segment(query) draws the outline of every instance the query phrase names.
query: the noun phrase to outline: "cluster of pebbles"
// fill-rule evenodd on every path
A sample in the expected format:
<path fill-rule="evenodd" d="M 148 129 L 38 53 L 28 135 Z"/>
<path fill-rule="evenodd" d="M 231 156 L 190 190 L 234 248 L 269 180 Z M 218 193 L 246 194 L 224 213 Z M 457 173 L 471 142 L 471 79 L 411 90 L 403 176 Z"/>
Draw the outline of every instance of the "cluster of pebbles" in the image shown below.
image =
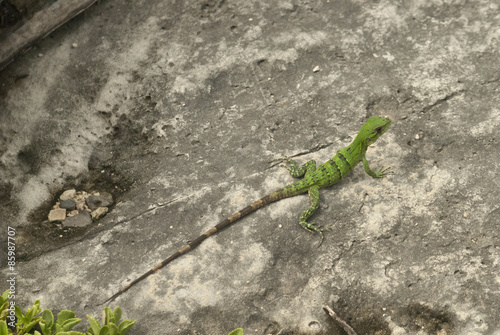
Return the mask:
<path fill-rule="evenodd" d="M 101 218 L 106 215 L 110 207 L 113 203 L 113 197 L 108 193 L 102 193 L 96 192 L 88 193 L 84 191 L 77 191 L 74 189 L 64 191 L 59 198 L 59 201 L 54 205 L 52 210 L 48 213 L 48 218 L 50 222 L 61 222 L 64 227 L 84 227 Z"/>

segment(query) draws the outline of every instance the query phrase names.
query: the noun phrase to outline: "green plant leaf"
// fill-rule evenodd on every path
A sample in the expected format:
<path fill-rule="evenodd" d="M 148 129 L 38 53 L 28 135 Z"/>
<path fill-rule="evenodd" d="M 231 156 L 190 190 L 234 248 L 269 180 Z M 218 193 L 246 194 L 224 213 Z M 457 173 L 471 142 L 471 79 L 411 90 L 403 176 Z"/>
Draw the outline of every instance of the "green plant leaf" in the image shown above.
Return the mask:
<path fill-rule="evenodd" d="M 238 328 L 234 330 L 229 333 L 229 335 L 243 335 L 243 330 L 242 328 Z"/>
<path fill-rule="evenodd" d="M 62 311 L 58 313 L 56 323 L 60 324 L 61 325 L 67 320 L 75 317 L 75 313 L 73 311 L 69 310 L 62 310 Z"/>
<path fill-rule="evenodd" d="M 47 325 L 42 319 L 39 323 L 39 326 L 41 330 L 43 335 L 51 335 L 51 328 L 47 326 Z M 35 332 L 37 332 L 36 330 Z"/>
<path fill-rule="evenodd" d="M 68 331 L 70 330 L 79 323 L 81 322 L 81 319 L 77 318 L 70 318 L 72 319 L 68 319 L 62 324 L 62 328 L 64 331 Z"/>
<path fill-rule="evenodd" d="M 0 335 L 7 335 L 9 334 L 9 330 L 7 326 L 7 324 L 4 320 L 0 320 Z"/>
<path fill-rule="evenodd" d="M 33 317 L 41 312 L 40 304 L 40 300 L 36 300 L 32 307 L 28 309 L 28 310 L 24 316 L 26 321 L 25 323 L 29 323 L 33 318 Z"/>
<path fill-rule="evenodd" d="M 119 330 L 116 324 L 112 323 L 111 323 L 106 326 L 108 326 L 109 334 L 110 335 L 116 335 L 120 334 L 119 331 Z"/>
<path fill-rule="evenodd" d="M 99 323 L 96 319 L 89 315 L 87 315 L 87 319 L 88 319 L 90 325 L 90 329 L 91 329 L 93 334 L 95 335 L 99 335 L 101 331 L 101 327 Z"/>
<path fill-rule="evenodd" d="M 9 301 L 5 301 L 0 307 L 0 320 L 6 320 L 6 318 L 9 312 L 8 309 L 9 305 Z"/>
<path fill-rule="evenodd" d="M 110 308 L 109 307 L 105 307 L 103 311 L 103 325 L 106 325 L 111 323 L 115 323 L 115 320 L 114 315 Z"/>
<path fill-rule="evenodd" d="M 46 326 L 52 328 L 52 326 L 54 323 L 54 317 L 52 311 L 48 309 L 45 309 L 42 313 L 42 317 L 45 322 Z"/>
<path fill-rule="evenodd" d="M 110 325 L 106 325 L 102 327 L 98 335 L 110 335 L 109 326 Z"/>
<path fill-rule="evenodd" d="M 10 289 L 7 289 L 7 290 L 3 292 L 0 298 L 0 304 L 2 304 L 7 301 L 9 300 L 10 292 L 11 292 Z"/>
<path fill-rule="evenodd" d="M 64 332 L 62 325 L 60 325 L 60 324 L 56 322 L 55 325 L 55 330 L 56 334 L 60 332 Z"/>
<path fill-rule="evenodd" d="M 107 324 L 109 316 L 109 314 L 108 316 L 110 310 L 109 307 L 104 307 L 103 311 L 102 312 L 102 324 L 103 326 Z"/>
<path fill-rule="evenodd" d="M 89 315 L 87 317 L 90 327 L 85 334 L 77 331 L 71 331 L 72 328 L 82 321 L 75 317 L 75 313 L 70 310 L 63 310 L 58 313 L 56 321 L 51 310 L 47 309 L 43 310 L 40 307 L 40 301 L 36 300 L 32 307 L 30 307 L 24 315 L 20 306 L 14 305 L 15 315 L 17 317 L 16 332 L 17 335 L 29 335 L 29 333 L 36 324 L 39 324 L 41 332 L 36 330 L 34 331 L 33 335 L 125 335 L 130 329 L 135 324 L 136 320 L 123 320 L 118 326 L 117 324 L 123 314 L 121 308 L 117 306 L 113 311 L 108 307 L 103 308 L 103 320 L 104 324 L 102 326 L 96 319 Z M 0 335 L 11 335 L 13 331 L 8 328 L 6 320 L 0 320 Z M 0 314 L 5 318 L 8 314 L 9 301 L 7 300 L 0 304 Z M 8 300 L 9 289 L 0 296 L 0 302 L 7 297 Z"/>
<path fill-rule="evenodd" d="M 136 322 L 136 320 L 123 320 L 119 325 L 119 334 L 121 335 L 125 335 Z"/>
<path fill-rule="evenodd" d="M 35 325 L 39 323 L 42 319 L 41 317 L 36 317 L 38 318 L 32 319 L 32 321 L 28 323 L 22 328 L 25 333 L 28 333 Z"/>
<path fill-rule="evenodd" d="M 23 318 L 23 314 L 21 308 L 19 306 L 15 305 L 14 308 L 15 306 L 15 315 L 18 320 Z"/>
<path fill-rule="evenodd" d="M 118 306 L 116 307 L 115 308 L 113 312 L 114 316 L 114 323 L 118 324 L 120 319 L 121 319 L 122 313 L 122 311 L 120 307 Z"/>
<path fill-rule="evenodd" d="M 51 335 L 52 333 L 52 328 L 56 328 L 54 327 L 49 327 L 44 320 L 41 320 L 39 323 L 39 325 L 43 335 Z"/>

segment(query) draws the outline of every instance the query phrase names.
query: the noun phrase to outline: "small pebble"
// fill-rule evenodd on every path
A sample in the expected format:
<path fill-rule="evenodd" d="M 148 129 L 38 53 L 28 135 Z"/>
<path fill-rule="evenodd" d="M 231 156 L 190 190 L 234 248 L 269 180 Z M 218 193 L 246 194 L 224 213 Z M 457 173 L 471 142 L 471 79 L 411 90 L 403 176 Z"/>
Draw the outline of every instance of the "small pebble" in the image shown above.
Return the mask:
<path fill-rule="evenodd" d="M 98 220 L 106 215 L 108 211 L 108 208 L 106 207 L 100 207 L 93 211 L 92 211 L 91 215 L 93 220 Z"/>
<path fill-rule="evenodd" d="M 72 217 L 78 214 L 79 212 L 78 210 L 74 210 L 72 211 L 68 213 L 67 212 L 67 217 Z"/>
<path fill-rule="evenodd" d="M 320 70 L 319 66 L 317 66 L 313 68 L 313 72 L 319 72 Z"/>
<path fill-rule="evenodd" d="M 111 195 L 107 193 L 103 193 L 103 194 L 98 196 L 94 195 L 89 196 L 86 200 L 86 203 L 88 207 L 92 210 L 94 210 L 100 207 L 108 207 L 112 205 L 113 203 L 113 199 Z"/>
<path fill-rule="evenodd" d="M 75 189 L 71 189 L 63 192 L 59 198 L 61 201 L 68 200 L 74 198 L 76 194 L 76 190 Z"/>
<path fill-rule="evenodd" d="M 73 43 L 72 46 L 72 48 L 77 48 L 78 46 L 78 44 L 77 43 Z"/>
<path fill-rule="evenodd" d="M 62 221 L 65 220 L 66 216 L 66 209 L 54 209 L 49 212 L 48 217 L 49 221 L 52 222 Z"/>
<path fill-rule="evenodd" d="M 70 199 L 68 200 L 61 201 L 60 205 L 58 206 L 61 208 L 63 208 L 69 211 L 72 211 L 76 209 L 76 202 L 73 200 Z"/>
<path fill-rule="evenodd" d="M 81 200 L 83 201 L 77 201 L 76 204 L 76 209 L 80 211 L 83 211 L 85 208 L 85 200 Z"/>
<path fill-rule="evenodd" d="M 86 198 L 85 196 L 81 194 L 77 194 L 73 199 L 74 200 L 78 203 L 79 202 L 84 202 Z"/>
<path fill-rule="evenodd" d="M 84 227 L 89 225 L 92 224 L 92 220 L 91 216 L 88 212 L 84 211 L 84 212 L 79 213 L 76 215 L 67 219 L 63 222 L 63 226 L 66 228 L 73 228 Z"/>

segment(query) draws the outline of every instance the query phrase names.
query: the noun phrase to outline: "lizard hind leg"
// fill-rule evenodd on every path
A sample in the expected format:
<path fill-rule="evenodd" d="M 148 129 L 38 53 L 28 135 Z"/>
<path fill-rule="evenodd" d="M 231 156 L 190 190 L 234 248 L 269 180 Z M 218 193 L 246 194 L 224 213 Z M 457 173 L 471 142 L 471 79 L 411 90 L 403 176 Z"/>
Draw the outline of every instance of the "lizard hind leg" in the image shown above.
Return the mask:
<path fill-rule="evenodd" d="M 321 241 L 319 245 L 320 246 L 324 239 L 322 226 L 316 224 L 312 222 L 307 222 L 307 221 L 319 207 L 319 186 L 311 186 L 308 191 L 309 197 L 311 201 L 311 205 L 304 211 L 301 214 L 299 218 L 299 224 L 305 229 L 310 232 L 315 232 L 319 233 L 321 237 Z"/>

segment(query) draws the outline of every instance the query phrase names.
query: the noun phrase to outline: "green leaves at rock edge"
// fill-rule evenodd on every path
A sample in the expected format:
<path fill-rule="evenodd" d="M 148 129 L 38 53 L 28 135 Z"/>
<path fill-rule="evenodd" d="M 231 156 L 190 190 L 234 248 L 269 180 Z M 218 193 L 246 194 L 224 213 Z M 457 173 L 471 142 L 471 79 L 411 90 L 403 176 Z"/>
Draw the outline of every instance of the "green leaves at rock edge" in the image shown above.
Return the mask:
<path fill-rule="evenodd" d="M 75 317 L 75 313 L 73 311 L 69 310 L 63 310 L 59 312 L 57 316 L 57 320 L 56 322 L 61 325 L 63 325 L 67 320 L 72 319 Z"/>
<path fill-rule="evenodd" d="M 75 318 L 75 314 L 73 311 L 69 310 L 62 310 L 62 311 L 58 313 L 56 324 L 58 325 L 63 332 L 67 332 L 71 330 L 74 327 L 81 322 L 81 318 Z"/>
<path fill-rule="evenodd" d="M 87 314 L 87 318 L 89 322 L 90 326 L 88 333 L 90 330 L 92 334 L 96 335 L 100 335 L 101 327 L 101 326 L 97 320 L 91 316 Z"/>
<path fill-rule="evenodd" d="M 115 308 L 113 312 L 114 318 L 114 323 L 117 324 L 118 324 L 119 320 L 120 320 L 122 315 L 122 311 L 120 307 L 119 306 L 115 307 Z"/>
<path fill-rule="evenodd" d="M 0 297 L 0 320 L 4 320 L 5 318 L 8 314 L 9 301 L 10 289 L 5 290 L 3 293 Z"/>
<path fill-rule="evenodd" d="M 45 309 L 42 313 L 42 318 L 43 320 L 39 322 L 40 328 L 42 332 L 43 335 L 52 335 L 52 332 L 55 327 L 54 324 L 54 319 L 53 314 L 50 309 Z"/>
<path fill-rule="evenodd" d="M 4 320 L 0 320 L 0 335 L 8 335 L 12 333 L 10 332 L 9 334 L 9 328 L 8 330 L 7 324 Z"/>
<path fill-rule="evenodd" d="M 136 320 L 124 320 L 119 324 L 118 329 L 119 327 L 119 334 L 121 335 L 125 335 L 136 322 Z"/>
<path fill-rule="evenodd" d="M 17 319 L 15 331 L 17 335 L 28 335 L 32 328 L 38 324 L 42 333 L 34 329 L 33 335 L 125 335 L 135 323 L 135 320 L 123 320 L 119 325 L 118 322 L 122 317 L 122 312 L 121 308 L 117 306 L 113 311 L 106 306 L 103 310 L 103 326 L 97 320 L 89 315 L 87 317 L 90 327 L 85 334 L 77 331 L 71 331 L 72 328 L 82 321 L 75 317 L 75 313 L 70 310 L 63 310 L 58 313 L 56 321 L 51 310 L 47 309 L 43 310 L 40 307 L 40 301 L 36 300 L 32 307 L 30 307 L 24 315 L 20 306 L 14 305 L 14 311 Z M 12 330 L 7 325 L 5 319 L 8 314 L 9 300 L 8 302 L 9 289 L 0 296 L 0 317 L 0 335 L 12 335 Z"/>
<path fill-rule="evenodd" d="M 27 312 L 23 315 L 21 308 L 15 305 L 15 314 L 17 318 L 17 322 L 16 326 L 17 334 L 20 335 L 28 333 L 36 324 L 43 320 L 41 316 L 35 317 L 37 315 L 41 312 L 40 301 L 36 300 L 32 307 L 29 308 Z"/>

